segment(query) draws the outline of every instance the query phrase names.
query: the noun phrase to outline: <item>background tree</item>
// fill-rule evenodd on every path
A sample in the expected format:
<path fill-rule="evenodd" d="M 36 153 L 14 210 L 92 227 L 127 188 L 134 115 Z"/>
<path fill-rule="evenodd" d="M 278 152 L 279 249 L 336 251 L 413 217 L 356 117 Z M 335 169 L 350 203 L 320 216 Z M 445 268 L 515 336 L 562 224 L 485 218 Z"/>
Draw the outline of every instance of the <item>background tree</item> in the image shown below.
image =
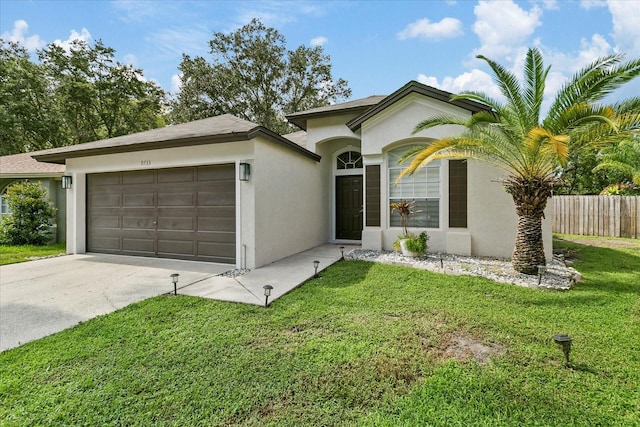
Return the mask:
<path fill-rule="evenodd" d="M 0 38 L 0 155 L 5 155 L 53 147 L 64 144 L 69 139 L 62 125 L 62 121 L 43 66 L 31 61 L 28 52 L 17 43 L 7 42 Z"/>
<path fill-rule="evenodd" d="M 142 71 L 114 60 L 115 51 L 105 46 L 98 40 L 93 47 L 84 41 L 77 40 L 72 42 L 69 51 L 54 43 L 37 52 L 41 62 L 32 61 L 28 52 L 21 45 L 0 40 L 0 155 L 12 154 L 79 143 L 146 130 L 164 125 L 165 92 L 156 84 L 145 80 Z"/>
<path fill-rule="evenodd" d="M 603 149 L 598 164 L 593 170 L 593 172 L 602 174 L 607 178 L 608 186 L 602 190 L 606 193 L 613 191 L 616 194 L 640 194 L 640 136 L 636 136 L 622 141 L 616 145 Z"/>
<path fill-rule="evenodd" d="M 115 50 L 105 46 L 98 40 L 93 47 L 83 40 L 73 40 L 68 51 L 56 44 L 51 44 L 39 52 L 39 56 L 49 76 L 52 88 L 66 127 L 70 130 L 71 143 L 79 143 L 118 136 L 158 127 L 164 124 L 162 117 L 162 111 L 164 100 L 164 92 L 156 83 L 144 80 L 142 71 L 116 61 L 114 57 Z"/>
<path fill-rule="evenodd" d="M 286 122 L 285 114 L 326 105 L 349 97 L 352 93 L 344 79 L 333 80 L 329 55 L 325 55 L 321 46 L 311 47 L 300 46 L 291 52 L 286 49 L 285 38 L 275 29 L 266 27 L 259 21 L 255 19 L 248 24 L 229 34 L 217 32 L 209 43 L 211 56 L 211 63 L 201 57 L 191 57 L 185 54 L 179 67 L 183 86 L 172 103 L 171 121 L 178 123 L 228 113 L 259 124 L 283 134 L 291 129 Z"/>
<path fill-rule="evenodd" d="M 10 214 L 3 215 L 0 225 L 0 243 L 10 245 L 44 245 L 52 238 L 51 228 L 56 212 L 47 198 L 47 193 L 40 183 L 35 183 L 27 181 L 23 181 L 12 184 L 7 188 L 5 197 L 7 201 Z"/>
<path fill-rule="evenodd" d="M 524 67 L 524 79 L 521 84 L 515 75 L 500 65 L 482 55 L 477 57 L 487 62 L 506 101 L 500 102 L 481 92 L 468 92 L 457 95 L 452 99 L 466 99 L 482 103 L 490 107 L 491 111 L 480 112 L 467 119 L 446 115 L 429 118 L 416 125 L 415 132 L 443 125 L 458 125 L 466 128 L 461 134 L 432 142 L 427 148 L 407 154 L 404 160 L 412 159 L 410 165 L 399 175 L 411 174 L 431 160 L 446 158 L 470 158 L 488 162 L 504 170 L 508 175 L 503 181 L 504 188 L 513 198 L 518 218 L 516 239 L 512 260 L 515 270 L 529 274 L 536 274 L 537 265 L 545 264 L 542 234 L 542 221 L 544 210 L 558 180 L 557 168 L 566 166 L 570 153 L 587 151 L 624 140 L 640 128 L 640 96 L 612 106 L 597 104 L 607 95 L 640 74 L 640 58 L 623 64 L 621 55 L 607 56 L 594 62 L 574 75 L 557 93 L 545 118 L 541 118 L 541 108 L 549 67 L 545 68 L 541 53 L 536 49 L 528 49 Z"/>

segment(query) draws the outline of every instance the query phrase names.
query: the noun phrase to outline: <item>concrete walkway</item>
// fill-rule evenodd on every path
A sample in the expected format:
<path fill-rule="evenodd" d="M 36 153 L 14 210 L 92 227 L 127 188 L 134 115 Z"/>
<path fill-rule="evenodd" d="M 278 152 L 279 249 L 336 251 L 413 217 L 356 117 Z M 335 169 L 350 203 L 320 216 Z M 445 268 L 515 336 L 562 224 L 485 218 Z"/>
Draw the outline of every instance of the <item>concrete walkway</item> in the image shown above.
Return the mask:
<path fill-rule="evenodd" d="M 340 245 L 326 244 L 297 254 L 251 271 L 235 278 L 220 276 L 208 278 L 199 282 L 190 284 L 179 288 L 178 294 L 204 297 L 219 300 L 259 305 L 263 305 L 265 301 L 263 286 L 268 284 L 274 287 L 268 301 L 271 302 L 294 289 L 315 275 L 313 260 L 320 261 L 318 272 L 323 270 L 341 258 Z M 354 246 L 345 246 L 345 253 L 354 248 Z"/>
<path fill-rule="evenodd" d="M 264 285 L 269 284 L 274 287 L 269 302 L 273 301 L 298 286 L 314 275 L 313 260 L 320 261 L 319 272 L 341 258 L 340 245 L 326 244 L 300 253 L 234 278 L 221 276 L 232 267 L 224 264 L 99 254 L 71 255 L 3 266 L 0 267 L 0 352 L 62 330 L 99 315 L 105 314 L 150 297 L 173 292 L 173 287 L 169 274 L 179 273 L 178 294 L 195 296 L 258 305 L 264 304 Z"/>

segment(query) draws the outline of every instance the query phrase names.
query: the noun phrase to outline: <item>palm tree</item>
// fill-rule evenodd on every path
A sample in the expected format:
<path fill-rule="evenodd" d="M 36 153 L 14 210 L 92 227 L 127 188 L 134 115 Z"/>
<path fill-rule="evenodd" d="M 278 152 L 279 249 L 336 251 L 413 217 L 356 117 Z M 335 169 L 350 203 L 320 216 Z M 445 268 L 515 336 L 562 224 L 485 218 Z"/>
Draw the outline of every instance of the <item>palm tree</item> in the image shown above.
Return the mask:
<path fill-rule="evenodd" d="M 545 208 L 559 177 L 558 169 L 565 165 L 570 151 L 590 149 L 623 140 L 640 127 L 640 96 L 612 106 L 598 103 L 607 95 L 640 74 L 640 58 L 623 64 L 623 55 L 612 55 L 597 60 L 574 75 L 557 93 L 545 118 L 540 118 L 546 80 L 550 67 L 544 67 L 542 56 L 538 49 L 529 49 L 524 63 L 524 78 L 522 82 L 509 70 L 482 55 L 477 57 L 488 63 L 506 102 L 493 99 L 485 93 L 472 91 L 453 96 L 452 100 L 467 99 L 488 105 L 490 111 L 479 112 L 466 119 L 446 114 L 429 118 L 417 125 L 413 133 L 443 125 L 459 125 L 465 127 L 461 134 L 436 140 L 424 149 L 407 153 L 401 161 L 411 160 L 398 179 L 407 174 L 411 174 L 432 160 L 448 158 L 476 159 L 490 163 L 505 171 L 504 188 L 512 196 L 518 217 L 516 241 L 511 263 L 517 271 L 535 275 L 538 265 L 545 264 L 542 234 L 542 220 Z"/>
<path fill-rule="evenodd" d="M 640 186 L 640 138 L 636 137 L 627 139 L 616 145 L 605 148 L 600 154 L 599 164 L 593 168 L 593 172 L 603 171 L 608 173 L 611 185 L 604 189 L 603 193 L 607 194 L 610 188 L 615 188 L 620 189 L 626 187 Z"/>

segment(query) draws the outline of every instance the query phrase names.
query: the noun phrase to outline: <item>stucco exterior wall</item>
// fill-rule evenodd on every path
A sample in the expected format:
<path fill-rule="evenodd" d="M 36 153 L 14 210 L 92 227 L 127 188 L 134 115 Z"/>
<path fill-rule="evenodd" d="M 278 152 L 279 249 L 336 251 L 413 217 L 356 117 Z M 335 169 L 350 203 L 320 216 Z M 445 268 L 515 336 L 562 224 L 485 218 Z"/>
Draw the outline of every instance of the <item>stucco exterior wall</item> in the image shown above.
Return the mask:
<path fill-rule="evenodd" d="M 255 145 L 255 157 L 252 178 L 255 194 L 255 267 L 261 266 L 327 242 L 329 233 L 326 202 L 323 198 L 323 187 L 321 166 L 319 162 L 302 156 L 269 141 L 258 140 Z"/>
<path fill-rule="evenodd" d="M 447 252 L 465 255 L 490 256 L 507 258 L 511 256 L 514 247 L 517 218 L 511 197 L 502 188 L 497 180 L 503 175 L 502 171 L 490 165 L 473 161 L 468 163 L 468 228 L 450 228 L 448 222 L 448 210 L 449 202 L 448 161 L 443 160 L 440 169 L 440 219 L 438 228 L 426 229 L 429 236 L 429 252 Z M 419 122 L 430 116 L 442 114 L 455 114 L 466 118 L 472 113 L 461 108 L 439 101 L 412 94 L 394 104 L 362 124 L 362 151 L 366 164 L 381 164 L 381 227 L 364 227 L 362 244 L 364 248 L 392 250 L 394 243 L 402 231 L 399 227 L 390 227 L 388 161 L 387 152 L 393 148 L 414 143 L 424 143 L 460 132 L 461 128 L 453 126 L 439 127 L 413 135 L 412 131 Z M 551 210 L 548 206 L 543 227 L 545 251 L 547 258 L 552 258 Z M 413 229 L 419 233 L 424 229 Z"/>
<path fill-rule="evenodd" d="M 357 116 L 345 114 L 331 117 L 325 117 L 307 120 L 307 150 L 321 154 L 317 151 L 316 144 L 322 144 L 326 141 L 345 138 L 350 139 L 359 140 L 359 135 L 350 130 L 345 124 Z"/>
<path fill-rule="evenodd" d="M 512 197 L 504 190 L 500 181 L 505 175 L 503 171 L 486 163 L 470 160 L 468 164 L 468 229 L 471 234 L 472 254 L 480 256 L 494 256 L 506 258 L 510 258 L 514 249 L 517 224 L 517 217 Z M 552 204 L 548 202 L 543 223 L 543 238 L 546 258 L 551 259 L 553 254 L 551 225 L 552 225 Z"/>

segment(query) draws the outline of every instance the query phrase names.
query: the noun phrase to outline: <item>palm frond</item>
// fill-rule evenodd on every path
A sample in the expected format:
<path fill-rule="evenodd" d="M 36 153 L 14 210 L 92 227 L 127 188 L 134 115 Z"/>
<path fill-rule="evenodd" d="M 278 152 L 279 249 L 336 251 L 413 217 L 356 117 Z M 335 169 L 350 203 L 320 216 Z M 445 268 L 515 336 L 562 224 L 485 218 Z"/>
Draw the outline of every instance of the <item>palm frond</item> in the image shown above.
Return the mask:
<path fill-rule="evenodd" d="M 525 85 L 524 92 L 524 98 L 528 112 L 528 126 L 533 127 L 539 125 L 540 111 L 544 97 L 545 83 L 550 67 L 545 68 L 543 62 L 542 55 L 538 49 L 529 49 L 527 53 L 524 70 L 524 81 Z"/>

